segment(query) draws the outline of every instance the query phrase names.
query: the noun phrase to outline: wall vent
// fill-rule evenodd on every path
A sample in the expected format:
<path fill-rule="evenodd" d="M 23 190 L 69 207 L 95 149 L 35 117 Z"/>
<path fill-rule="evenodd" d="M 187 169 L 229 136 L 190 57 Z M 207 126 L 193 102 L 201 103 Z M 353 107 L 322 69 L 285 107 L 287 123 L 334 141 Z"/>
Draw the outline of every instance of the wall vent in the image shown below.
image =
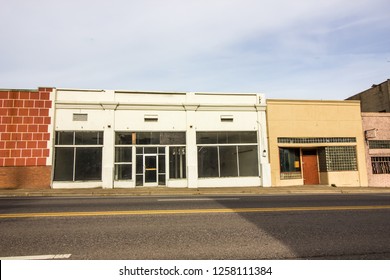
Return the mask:
<path fill-rule="evenodd" d="M 73 116 L 73 121 L 87 121 L 88 119 L 88 114 L 86 114 L 74 113 Z"/>
<path fill-rule="evenodd" d="M 221 122 L 233 122 L 234 118 L 233 119 L 233 115 L 221 115 Z"/>
<path fill-rule="evenodd" d="M 144 115 L 144 121 L 147 122 L 157 122 L 158 120 L 158 115 Z"/>

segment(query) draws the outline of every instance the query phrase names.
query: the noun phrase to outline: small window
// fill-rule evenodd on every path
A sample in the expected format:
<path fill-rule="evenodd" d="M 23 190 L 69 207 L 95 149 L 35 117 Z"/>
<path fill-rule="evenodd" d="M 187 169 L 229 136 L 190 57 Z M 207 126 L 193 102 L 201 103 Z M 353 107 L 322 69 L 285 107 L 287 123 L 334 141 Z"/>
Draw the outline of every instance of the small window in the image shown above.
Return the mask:
<path fill-rule="evenodd" d="M 388 156 L 384 157 L 371 157 L 372 170 L 373 174 L 390 174 L 390 157 Z"/>

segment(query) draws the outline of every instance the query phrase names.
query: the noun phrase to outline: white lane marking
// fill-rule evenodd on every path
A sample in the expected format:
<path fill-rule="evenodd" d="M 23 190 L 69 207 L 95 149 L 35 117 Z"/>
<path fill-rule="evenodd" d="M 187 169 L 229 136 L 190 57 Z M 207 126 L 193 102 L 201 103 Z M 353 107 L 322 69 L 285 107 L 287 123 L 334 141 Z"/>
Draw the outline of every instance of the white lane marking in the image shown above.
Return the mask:
<path fill-rule="evenodd" d="M 236 200 L 240 200 L 240 198 L 173 198 L 171 199 L 159 199 L 156 201 L 165 202 L 182 201 L 219 201 Z"/>
<path fill-rule="evenodd" d="M 18 256 L 4 257 L 0 257 L 0 260 L 40 260 L 59 259 L 66 259 L 70 258 L 71 254 L 58 254 L 54 255 L 42 255 L 24 256 Z"/>

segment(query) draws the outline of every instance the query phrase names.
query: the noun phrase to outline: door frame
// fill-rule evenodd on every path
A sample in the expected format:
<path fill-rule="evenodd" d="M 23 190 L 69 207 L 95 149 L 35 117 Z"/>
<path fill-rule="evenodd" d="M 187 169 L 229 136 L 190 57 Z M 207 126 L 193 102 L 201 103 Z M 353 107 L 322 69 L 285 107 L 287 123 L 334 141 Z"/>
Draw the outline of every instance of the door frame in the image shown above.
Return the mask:
<path fill-rule="evenodd" d="M 302 158 L 302 172 L 303 184 L 306 185 L 319 185 L 320 183 L 319 163 L 318 156 L 318 149 L 316 148 L 303 148 L 302 150 L 301 148 Z M 315 163 L 316 170 L 313 169 L 315 169 L 314 166 L 310 166 L 310 164 L 308 168 L 305 168 L 309 165 L 305 162 L 305 156 L 315 156 L 316 160 L 316 165 Z M 307 171 L 311 172 L 316 173 L 315 177 L 316 181 L 315 183 L 305 183 L 307 176 L 304 175 L 309 173 L 307 173 Z M 304 155 L 305 151 L 315 151 L 315 155 L 308 155 L 310 154 Z"/>
<path fill-rule="evenodd" d="M 158 185 L 158 154 L 144 154 L 143 157 L 143 186 L 148 187 L 157 187 Z M 146 166 L 146 162 L 145 158 L 147 157 L 154 157 L 156 161 L 156 165 L 155 169 L 156 175 L 156 181 L 154 182 L 146 182 L 146 171 L 148 171 Z"/>

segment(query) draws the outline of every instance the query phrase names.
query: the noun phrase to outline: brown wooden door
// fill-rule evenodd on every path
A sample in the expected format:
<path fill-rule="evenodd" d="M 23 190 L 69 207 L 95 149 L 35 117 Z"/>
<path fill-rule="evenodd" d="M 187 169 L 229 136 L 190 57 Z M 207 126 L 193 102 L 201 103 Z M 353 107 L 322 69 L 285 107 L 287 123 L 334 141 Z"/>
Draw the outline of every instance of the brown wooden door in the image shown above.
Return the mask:
<path fill-rule="evenodd" d="M 309 149 L 311 150 L 302 150 L 303 175 L 304 183 L 306 185 L 314 185 L 319 184 L 318 159 L 317 161 L 317 150 L 313 149 Z"/>

